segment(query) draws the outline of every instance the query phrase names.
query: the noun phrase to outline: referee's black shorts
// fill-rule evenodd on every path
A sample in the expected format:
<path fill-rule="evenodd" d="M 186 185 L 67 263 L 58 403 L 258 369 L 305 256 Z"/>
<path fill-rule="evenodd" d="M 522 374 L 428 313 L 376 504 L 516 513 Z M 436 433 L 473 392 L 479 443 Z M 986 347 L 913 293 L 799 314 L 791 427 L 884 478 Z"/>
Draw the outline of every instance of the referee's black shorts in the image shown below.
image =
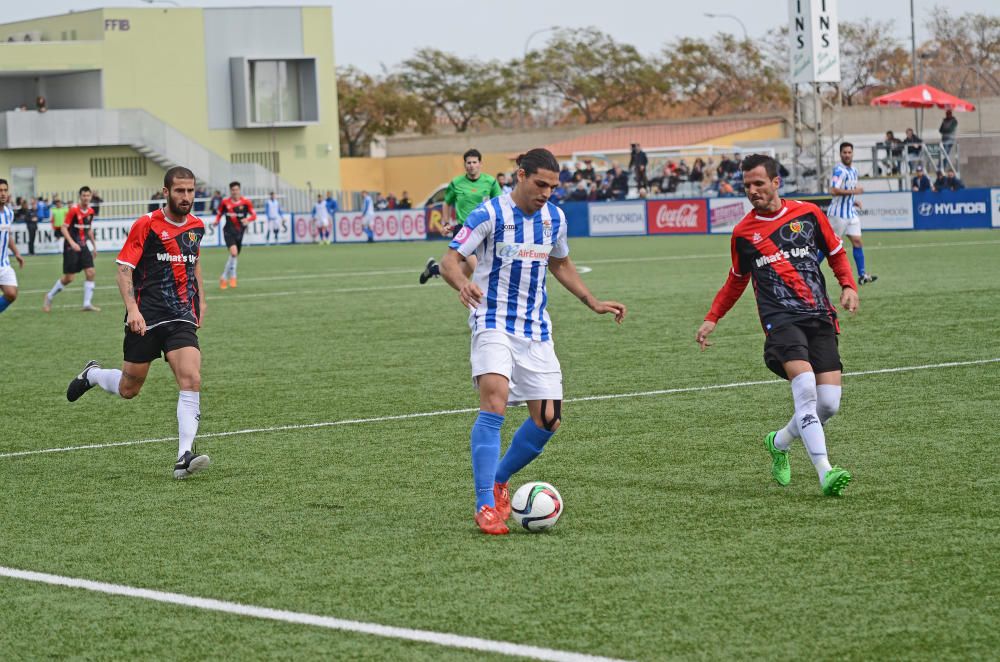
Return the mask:
<path fill-rule="evenodd" d="M 86 242 L 79 244 L 81 249 L 79 252 L 75 251 L 67 243 L 64 247 L 63 260 L 63 274 L 76 274 L 86 269 L 94 267 L 94 261 L 93 256 Z"/>
<path fill-rule="evenodd" d="M 200 349 L 197 336 L 197 327 L 193 324 L 186 322 L 169 322 L 147 330 L 145 335 L 136 334 L 127 328 L 123 345 L 124 361 L 134 363 L 149 363 L 171 351 L 185 347 L 192 347 Z"/>
<path fill-rule="evenodd" d="M 245 228 L 237 230 L 231 224 L 227 223 L 223 230 L 224 239 L 227 247 L 236 246 L 238 255 L 241 252 L 243 237 L 245 233 Z"/>
<path fill-rule="evenodd" d="M 764 347 L 764 361 L 767 368 L 780 377 L 788 379 L 782 364 L 794 360 L 801 360 L 810 362 L 815 373 L 838 371 L 843 369 L 839 354 L 837 333 L 833 324 L 829 321 L 821 319 L 805 319 L 772 330 L 767 336 Z"/>

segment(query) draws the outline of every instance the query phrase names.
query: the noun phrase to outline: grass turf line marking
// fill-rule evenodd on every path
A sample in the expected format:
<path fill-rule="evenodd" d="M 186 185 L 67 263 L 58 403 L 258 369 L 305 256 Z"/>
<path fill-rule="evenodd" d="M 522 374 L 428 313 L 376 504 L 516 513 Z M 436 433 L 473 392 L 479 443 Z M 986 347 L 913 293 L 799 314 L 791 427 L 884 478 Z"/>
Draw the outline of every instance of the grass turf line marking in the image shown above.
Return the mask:
<path fill-rule="evenodd" d="M 378 417 L 349 419 L 303 424 L 296 424 L 199 434 L 198 439 L 216 438 L 248 434 L 276 432 L 415 419 L 476 412 L 479 407 L 423 412 Z M 783 383 L 782 379 L 763 380 L 655 390 L 636 392 L 575 397 L 563 401 L 567 403 L 600 401 L 718 390 Z M 176 436 L 169 437 L 83 445 L 24 451 L 0 453 L 0 459 L 64 452 L 129 446 L 176 441 Z M 957 367 L 973 366 L 1000 363 L 1000 358 L 958 361 L 842 373 L 844 377 L 854 377 Z"/>
<path fill-rule="evenodd" d="M 292 275 L 247 277 L 239 279 L 244 282 L 291 280 L 324 277 L 355 277 L 381 275 L 402 275 L 419 273 L 418 268 L 358 272 L 330 271 L 310 273 L 303 273 Z M 652 261 L 666 261 L 708 259 L 726 257 L 722 252 L 711 254 L 659 256 L 652 256 L 629 258 L 613 258 L 584 260 L 588 263 L 603 264 Z M 866 246 L 866 250 L 888 250 L 918 248 L 927 248 L 1000 244 L 1000 240 L 902 244 L 887 246 Z M 48 293 L 49 289 L 35 289 L 31 290 L 21 290 L 19 294 L 41 294 Z M 96 290 L 112 289 L 117 290 L 117 286 L 95 286 Z"/>
<path fill-rule="evenodd" d="M 555 662 L 620 662 L 615 659 L 533 646 L 432 631 L 412 629 L 269 608 L 187 595 L 16 569 L 0 566 L 0 576 L 25 581 L 85 590 L 105 594 L 129 597 L 211 611 L 263 619 L 424 643 L 453 648 L 474 650 Z"/>

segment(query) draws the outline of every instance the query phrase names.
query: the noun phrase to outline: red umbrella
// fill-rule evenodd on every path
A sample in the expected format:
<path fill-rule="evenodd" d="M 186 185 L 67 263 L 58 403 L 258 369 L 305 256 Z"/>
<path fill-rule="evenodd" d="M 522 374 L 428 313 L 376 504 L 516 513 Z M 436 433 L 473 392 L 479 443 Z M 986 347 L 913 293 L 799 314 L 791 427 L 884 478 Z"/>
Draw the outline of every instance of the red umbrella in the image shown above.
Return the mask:
<path fill-rule="evenodd" d="M 962 112 L 969 112 L 977 110 L 973 104 L 925 84 L 923 84 L 873 98 L 870 105 L 914 108 L 922 108 L 937 107 Z"/>

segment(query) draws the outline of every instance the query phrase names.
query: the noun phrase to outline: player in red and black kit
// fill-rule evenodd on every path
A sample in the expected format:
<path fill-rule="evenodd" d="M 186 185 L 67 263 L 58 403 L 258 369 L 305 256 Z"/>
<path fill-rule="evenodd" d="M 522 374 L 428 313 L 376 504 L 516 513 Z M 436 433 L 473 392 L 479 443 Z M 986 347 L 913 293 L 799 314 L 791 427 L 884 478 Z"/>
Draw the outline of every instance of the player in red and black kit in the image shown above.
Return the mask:
<path fill-rule="evenodd" d="M 153 360 L 163 356 L 173 370 L 179 389 L 177 412 L 179 435 L 178 459 L 174 467 L 174 478 L 183 479 L 207 467 L 211 459 L 192 450 L 200 419 L 200 377 L 201 355 L 196 331 L 201 324 L 205 308 L 200 260 L 200 245 L 206 231 L 202 220 L 190 214 L 195 193 L 195 176 L 188 168 L 174 167 L 165 172 L 163 193 L 168 205 L 136 220 L 118 257 L 117 283 L 126 308 L 123 369 L 105 369 L 92 359 L 69 384 L 66 398 L 72 403 L 96 385 L 113 394 L 129 400 L 139 394 Z"/>
<path fill-rule="evenodd" d="M 851 480 L 850 472 L 829 464 L 823 426 L 840 408 L 842 367 L 837 336 L 839 329 L 836 311 L 828 298 L 826 284 L 816 256 L 820 252 L 826 255 L 842 289 L 840 304 L 853 314 L 859 305 L 857 289 L 843 246 L 824 213 L 813 204 L 779 198 L 780 177 L 775 159 L 754 153 L 740 163 L 747 195 L 754 208 L 735 226 L 731 242 L 732 266 L 726 282 L 715 298 L 695 338 L 703 350 L 711 344 L 707 339 L 720 319 L 731 309 L 752 279 L 760 319 L 765 333 L 764 362 L 771 371 L 791 382 L 795 413 L 785 428 L 767 435 L 764 442 L 772 460 L 772 476 L 782 486 L 789 484 L 791 477 L 787 451 L 793 439 L 801 437 L 817 472 L 824 495 L 838 496 Z"/>
<path fill-rule="evenodd" d="M 237 287 L 237 260 L 242 247 L 242 241 L 247 225 L 257 219 L 256 213 L 250 200 L 241 195 L 241 184 L 235 181 L 230 183 L 230 198 L 224 199 L 220 204 L 213 227 L 218 225 L 223 215 L 227 219 L 223 229 L 224 238 L 230 254 L 223 272 L 220 278 L 220 289 Z"/>
<path fill-rule="evenodd" d="M 90 187 L 84 186 L 79 189 L 79 202 L 71 206 L 66 215 L 64 223 L 60 228 L 64 241 L 63 266 L 63 275 L 45 296 L 43 307 L 43 312 L 50 312 L 53 298 L 74 280 L 76 274 L 83 271 L 85 276 L 83 305 L 82 310 L 97 312 L 101 309 L 91 303 L 95 287 L 95 275 L 94 260 L 91 245 L 96 253 L 96 242 L 92 226 L 95 211 L 90 205 L 92 193 Z"/>

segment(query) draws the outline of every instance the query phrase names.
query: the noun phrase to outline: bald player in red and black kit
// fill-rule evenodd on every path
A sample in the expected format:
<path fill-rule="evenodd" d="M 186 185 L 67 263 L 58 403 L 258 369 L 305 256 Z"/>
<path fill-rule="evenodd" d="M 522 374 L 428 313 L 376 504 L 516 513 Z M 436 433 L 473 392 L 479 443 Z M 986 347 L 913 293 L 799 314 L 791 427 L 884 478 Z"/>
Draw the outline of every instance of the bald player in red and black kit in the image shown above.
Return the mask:
<path fill-rule="evenodd" d="M 220 204 L 213 227 L 218 225 L 223 215 L 227 219 L 223 229 L 224 239 L 230 254 L 223 272 L 220 278 L 220 289 L 237 287 L 237 260 L 242 247 L 242 241 L 247 225 L 256 220 L 257 216 L 251 201 L 241 195 L 241 184 L 235 181 L 230 183 L 230 197 L 223 200 Z"/>
<path fill-rule="evenodd" d="M 118 256 L 117 283 L 126 308 L 123 369 L 103 369 L 96 360 L 89 361 L 69 385 L 66 398 L 72 403 L 96 385 L 112 394 L 129 400 L 138 395 L 153 361 L 163 355 L 173 371 L 179 390 L 177 409 L 179 448 L 173 476 L 181 480 L 210 465 L 209 456 L 196 454 L 193 449 L 200 418 L 201 355 L 197 335 L 205 309 L 200 261 L 200 245 L 205 233 L 204 222 L 190 214 L 195 193 L 195 176 L 188 168 L 174 167 L 165 172 L 163 193 L 168 206 L 136 219 Z"/>
<path fill-rule="evenodd" d="M 843 246 L 824 213 L 812 203 L 781 199 L 778 194 L 780 180 L 775 159 L 754 153 L 741 162 L 746 193 L 754 208 L 734 228 L 731 243 L 732 266 L 727 281 L 714 300 L 695 338 L 703 350 L 711 344 L 707 339 L 720 319 L 731 309 L 752 279 L 760 318 L 765 333 L 764 362 L 771 371 L 791 382 L 795 413 L 785 428 L 767 435 L 764 442 L 772 461 L 772 476 L 782 486 L 789 484 L 791 477 L 787 451 L 794 438 L 801 438 L 818 474 L 823 494 L 837 497 L 851 480 L 850 472 L 829 464 L 823 426 L 838 411 L 841 397 L 841 364 L 838 347 L 838 324 L 836 310 L 830 302 L 817 254 L 825 253 L 842 289 L 839 303 L 853 314 L 859 303 L 857 288 Z"/>

